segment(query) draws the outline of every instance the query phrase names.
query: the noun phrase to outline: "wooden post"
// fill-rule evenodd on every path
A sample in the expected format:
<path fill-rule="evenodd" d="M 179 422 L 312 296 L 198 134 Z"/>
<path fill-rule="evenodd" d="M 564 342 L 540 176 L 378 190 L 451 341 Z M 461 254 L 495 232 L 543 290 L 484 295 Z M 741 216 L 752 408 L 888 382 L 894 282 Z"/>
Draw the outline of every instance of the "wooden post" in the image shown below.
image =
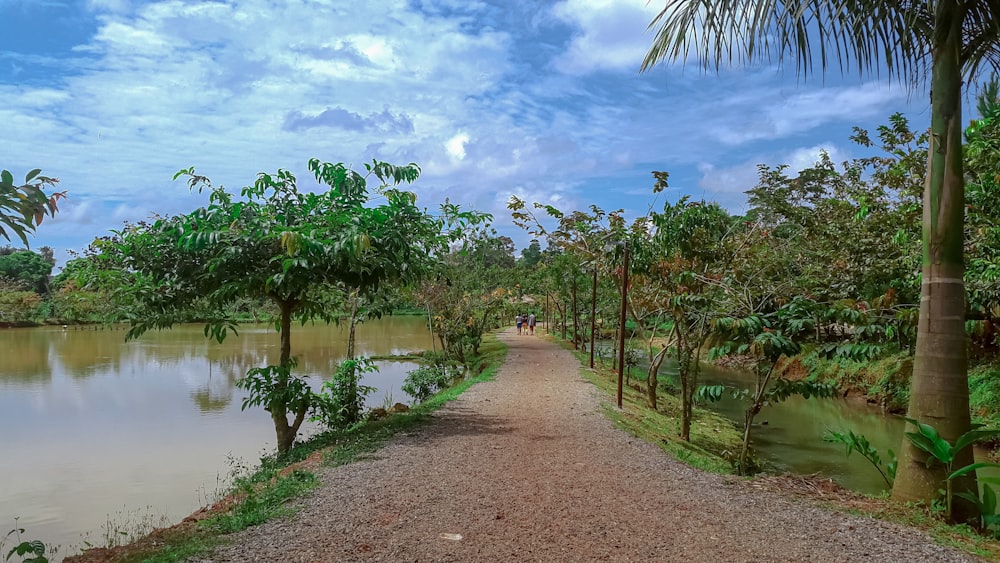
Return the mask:
<path fill-rule="evenodd" d="M 593 275 L 592 297 L 591 318 L 591 328 L 590 349 L 589 366 L 592 370 L 594 367 L 594 353 L 596 329 L 596 300 L 598 276 L 597 269 L 595 265 Z"/>
<path fill-rule="evenodd" d="M 619 353 L 617 392 L 617 405 L 620 410 L 622 408 L 623 394 L 624 360 L 625 338 L 625 327 L 627 311 L 627 300 L 629 277 L 629 265 L 630 259 L 628 243 L 626 240 L 624 247 L 624 253 L 622 271 L 622 289 L 618 355 Z"/>
<path fill-rule="evenodd" d="M 578 305 L 577 290 L 577 277 L 575 271 L 574 272 L 571 289 L 572 289 L 572 311 L 573 319 L 572 317 L 573 325 L 573 348 L 578 350 L 579 346 L 580 335 L 578 317 L 578 310 L 577 303 Z"/>

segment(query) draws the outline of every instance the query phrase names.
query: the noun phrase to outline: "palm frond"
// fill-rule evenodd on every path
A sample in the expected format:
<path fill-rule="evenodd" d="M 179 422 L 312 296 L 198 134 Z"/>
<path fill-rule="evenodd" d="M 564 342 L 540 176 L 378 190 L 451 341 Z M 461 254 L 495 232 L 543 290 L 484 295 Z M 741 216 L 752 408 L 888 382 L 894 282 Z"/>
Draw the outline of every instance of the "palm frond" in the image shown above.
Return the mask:
<path fill-rule="evenodd" d="M 930 65 L 931 48 L 935 26 L 933 10 L 935 2 L 918 0 L 664 0 L 664 7 L 648 26 L 655 38 L 640 67 L 643 72 L 664 61 L 686 61 L 694 56 L 703 69 L 717 71 L 726 66 L 794 62 L 797 73 L 804 77 L 836 67 L 840 72 L 855 71 L 860 75 L 877 75 L 883 71 L 903 82 L 922 82 Z M 997 58 L 997 29 L 1000 0 L 968 1 L 968 56 L 964 59 L 971 70 L 984 61 L 994 65 Z"/>

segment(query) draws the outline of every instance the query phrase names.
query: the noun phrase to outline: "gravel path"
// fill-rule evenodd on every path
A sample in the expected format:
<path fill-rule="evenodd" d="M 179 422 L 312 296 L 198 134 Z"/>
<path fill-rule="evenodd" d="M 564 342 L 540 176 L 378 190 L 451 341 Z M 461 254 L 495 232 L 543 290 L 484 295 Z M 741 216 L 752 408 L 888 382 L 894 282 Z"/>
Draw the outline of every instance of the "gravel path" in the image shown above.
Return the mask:
<path fill-rule="evenodd" d="M 322 487 L 301 502 L 299 513 L 233 535 L 233 544 L 200 561 L 285 561 L 308 562 L 359 561 L 797 561 L 847 562 L 866 561 L 974 561 L 978 559 L 937 545 L 920 532 L 875 520 L 828 511 L 747 486 L 738 479 L 703 473 L 673 460 L 656 448 L 613 428 L 599 412 L 600 402 L 607 400 L 579 376 L 579 364 L 569 352 L 539 337 L 519 336 L 509 329 L 499 337 L 510 345 L 509 357 L 493 382 L 477 385 L 434 414 L 435 421 L 412 434 L 397 437 L 372 460 L 321 470 Z"/>

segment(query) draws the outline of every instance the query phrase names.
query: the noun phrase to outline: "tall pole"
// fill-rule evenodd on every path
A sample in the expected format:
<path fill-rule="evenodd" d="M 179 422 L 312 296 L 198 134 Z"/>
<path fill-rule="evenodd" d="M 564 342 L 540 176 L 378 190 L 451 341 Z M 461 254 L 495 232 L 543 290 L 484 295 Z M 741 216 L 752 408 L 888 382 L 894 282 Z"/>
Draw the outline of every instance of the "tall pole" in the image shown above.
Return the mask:
<path fill-rule="evenodd" d="M 546 298 L 544 314 L 545 322 L 546 334 L 551 334 L 550 323 L 550 318 L 549 295 L 546 290 Z"/>
<path fill-rule="evenodd" d="M 596 329 L 596 306 L 597 280 L 598 273 L 595 265 L 593 275 L 592 297 L 591 318 L 591 327 L 590 350 L 589 366 L 592 370 L 594 367 L 594 353 Z"/>
<path fill-rule="evenodd" d="M 622 273 L 622 288 L 618 354 L 619 359 L 618 366 L 617 399 L 617 405 L 620 410 L 622 408 L 624 368 L 625 330 L 625 326 L 627 310 L 627 300 L 629 277 L 629 267 L 630 257 L 627 239 L 624 245 L 624 251 Z"/>
<path fill-rule="evenodd" d="M 580 332 L 578 320 L 578 310 L 577 306 L 578 302 L 577 295 L 577 279 L 576 272 L 574 271 L 572 283 L 572 311 L 573 319 L 572 317 L 573 325 L 573 348 L 578 350 L 580 339 Z"/>

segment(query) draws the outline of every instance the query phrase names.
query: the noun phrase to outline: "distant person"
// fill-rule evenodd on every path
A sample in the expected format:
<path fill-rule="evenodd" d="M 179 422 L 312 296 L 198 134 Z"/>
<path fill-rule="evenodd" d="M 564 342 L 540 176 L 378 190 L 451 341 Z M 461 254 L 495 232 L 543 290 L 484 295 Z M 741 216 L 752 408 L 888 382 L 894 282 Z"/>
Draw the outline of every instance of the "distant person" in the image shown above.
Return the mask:
<path fill-rule="evenodd" d="M 534 313 L 533 312 L 529 314 L 528 319 L 528 323 L 529 330 L 531 335 L 534 335 L 534 331 L 536 322 L 536 317 Z"/>
<path fill-rule="evenodd" d="M 517 334 L 522 334 L 522 327 L 524 319 L 520 313 L 519 312 L 515 318 L 515 322 L 517 330 Z"/>

